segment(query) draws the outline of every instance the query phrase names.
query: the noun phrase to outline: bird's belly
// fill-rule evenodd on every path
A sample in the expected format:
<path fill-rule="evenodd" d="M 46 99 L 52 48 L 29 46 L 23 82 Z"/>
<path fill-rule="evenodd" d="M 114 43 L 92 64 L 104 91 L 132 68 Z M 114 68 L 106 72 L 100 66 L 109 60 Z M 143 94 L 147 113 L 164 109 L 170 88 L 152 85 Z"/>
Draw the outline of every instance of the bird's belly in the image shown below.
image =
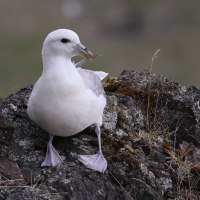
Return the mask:
<path fill-rule="evenodd" d="M 75 95 L 69 96 L 63 100 L 56 98 L 45 98 L 44 96 L 42 101 L 37 99 L 32 99 L 31 106 L 28 111 L 29 115 L 38 125 L 49 133 L 60 136 L 68 136 L 73 135 L 81 131 L 87 127 L 95 123 L 102 124 L 102 118 L 103 110 L 105 106 L 106 102 L 105 98 L 102 94 L 98 97 L 93 94 L 91 95 L 91 91 L 87 92 L 81 95 Z"/>

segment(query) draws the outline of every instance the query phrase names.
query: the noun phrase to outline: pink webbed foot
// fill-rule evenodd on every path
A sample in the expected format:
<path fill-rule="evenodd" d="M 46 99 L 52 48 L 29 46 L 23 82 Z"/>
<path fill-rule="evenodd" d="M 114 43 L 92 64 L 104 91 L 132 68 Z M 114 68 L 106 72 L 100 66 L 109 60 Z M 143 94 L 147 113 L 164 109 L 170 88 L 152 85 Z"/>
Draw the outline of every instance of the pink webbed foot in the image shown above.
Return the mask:
<path fill-rule="evenodd" d="M 60 156 L 55 149 L 52 144 L 52 141 L 54 136 L 52 135 L 50 135 L 50 139 L 47 146 L 47 150 L 45 159 L 41 166 L 43 167 L 44 166 L 51 166 L 53 167 L 63 162 L 62 158 Z"/>
<path fill-rule="evenodd" d="M 106 170 L 107 166 L 107 162 L 102 153 L 101 146 L 101 133 L 100 126 L 97 124 L 95 124 L 96 128 L 95 127 L 95 131 L 98 137 L 99 148 L 99 152 L 98 154 L 90 155 L 78 155 L 78 160 L 84 164 L 87 168 L 89 168 L 93 169 L 102 173 Z"/>
<path fill-rule="evenodd" d="M 104 157 L 102 153 L 97 153 L 99 154 L 89 155 L 78 155 L 78 160 L 84 164 L 87 168 L 93 169 L 102 173 L 106 170 L 107 166 L 107 162 Z"/>

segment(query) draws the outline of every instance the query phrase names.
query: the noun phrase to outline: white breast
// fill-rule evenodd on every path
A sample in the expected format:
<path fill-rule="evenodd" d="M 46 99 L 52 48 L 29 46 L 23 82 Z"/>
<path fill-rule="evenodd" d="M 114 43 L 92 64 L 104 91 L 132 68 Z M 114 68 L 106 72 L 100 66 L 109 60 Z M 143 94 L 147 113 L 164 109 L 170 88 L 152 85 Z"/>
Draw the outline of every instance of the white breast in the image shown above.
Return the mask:
<path fill-rule="evenodd" d="M 84 82 L 79 74 L 72 69 L 71 74 L 68 70 L 66 74 L 65 68 L 64 70 L 56 70 L 56 73 L 43 74 L 35 85 L 32 93 L 29 100 L 28 105 L 28 113 L 31 119 L 37 123 L 38 125 L 49 133 L 60 136 L 68 136 L 73 135 L 81 131 L 90 125 L 95 123 L 102 124 L 102 118 L 103 110 L 106 104 L 106 100 L 103 95 L 97 96 L 89 89 L 85 89 Z"/>

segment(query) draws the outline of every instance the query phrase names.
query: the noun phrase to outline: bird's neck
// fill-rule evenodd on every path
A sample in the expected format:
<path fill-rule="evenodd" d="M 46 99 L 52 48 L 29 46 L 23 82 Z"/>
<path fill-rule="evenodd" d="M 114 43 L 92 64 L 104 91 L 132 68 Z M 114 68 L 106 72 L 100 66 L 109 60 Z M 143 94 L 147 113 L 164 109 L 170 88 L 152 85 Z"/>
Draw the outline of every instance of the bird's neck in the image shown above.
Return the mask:
<path fill-rule="evenodd" d="M 85 89 L 85 85 L 84 81 L 78 72 L 75 66 L 71 61 L 72 60 L 61 56 L 57 57 L 43 57 L 43 70 L 41 78 L 46 83 L 51 83 L 54 85 L 51 89 L 55 87 L 59 88 L 59 90 L 56 90 L 60 95 L 68 93 L 68 95 L 77 95 L 84 94 Z"/>
<path fill-rule="evenodd" d="M 62 56 L 43 56 L 43 74 L 50 73 L 48 72 L 53 73 L 57 71 L 57 72 L 61 70 L 61 71 L 65 71 L 69 73 L 69 72 L 74 70 L 75 68 L 74 64 L 71 62 L 71 58 L 69 58 Z"/>

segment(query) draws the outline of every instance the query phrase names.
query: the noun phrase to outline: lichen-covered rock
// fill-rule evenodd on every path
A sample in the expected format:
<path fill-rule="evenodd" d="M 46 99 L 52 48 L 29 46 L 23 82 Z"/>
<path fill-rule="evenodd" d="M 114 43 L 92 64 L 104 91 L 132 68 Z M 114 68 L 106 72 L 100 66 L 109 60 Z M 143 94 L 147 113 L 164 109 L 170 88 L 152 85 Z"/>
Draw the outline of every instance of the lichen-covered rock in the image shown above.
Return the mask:
<path fill-rule="evenodd" d="M 1 99 L 0 103 L 1 125 L 0 131 L 2 140 L 2 148 L 1 152 L 0 166 L 5 166 L 7 162 L 13 163 L 13 167 L 9 169 L 1 170 L 2 174 L 2 183 L 7 179 L 4 178 L 15 179 L 21 179 L 20 186 L 26 188 L 26 190 L 8 189 L 7 191 L 4 187 L 0 189 L 4 198 L 40 199 L 44 198 L 59 199 L 111 199 L 124 199 L 124 194 L 119 185 L 107 171 L 103 174 L 90 169 L 85 168 L 76 158 L 76 154 L 90 154 L 98 151 L 98 141 L 93 127 L 90 127 L 81 133 L 74 136 L 65 138 L 55 137 L 53 144 L 63 159 L 64 163 L 54 168 L 49 167 L 41 168 L 41 164 L 45 158 L 46 144 L 48 141 L 48 134 L 28 118 L 27 111 L 27 102 L 33 86 L 23 88 L 17 93 L 5 99 Z M 138 102 L 127 96 L 108 93 L 107 96 L 108 104 L 105 110 L 104 116 L 104 120 L 102 128 L 102 149 L 105 156 L 108 161 L 110 172 L 118 171 L 116 163 L 124 162 L 126 167 L 118 172 L 117 176 L 122 177 L 117 180 L 128 188 L 131 181 L 131 176 L 128 176 L 124 183 L 124 177 L 131 173 L 132 169 L 132 165 L 137 165 L 139 162 L 135 156 L 129 152 L 125 145 L 126 141 L 120 136 L 116 135 L 116 130 L 120 130 L 124 131 L 126 136 L 131 137 L 135 131 L 144 126 L 143 117 Z M 10 172 L 14 169 L 18 176 Z M 1 184 L 5 186 L 10 186 L 6 181 L 6 184 Z M 50 193 L 60 194 L 57 196 Z M 20 193 L 23 191 L 23 195 Z"/>
<path fill-rule="evenodd" d="M 171 141 L 176 143 L 176 147 L 178 147 L 178 144 L 184 141 L 192 142 L 196 146 L 200 146 L 200 107 L 199 103 L 200 97 L 200 90 L 194 86 L 187 87 L 181 86 L 174 82 L 169 78 L 164 77 L 161 75 L 156 75 L 152 73 L 147 70 L 131 71 L 124 70 L 121 74 L 116 80 L 116 81 L 120 82 L 113 92 L 119 94 L 123 94 L 131 97 L 141 102 L 141 107 L 142 111 L 149 114 L 149 118 L 145 121 L 151 123 L 152 118 L 156 119 L 158 126 L 162 126 L 170 132 Z M 147 129 L 149 128 L 147 123 Z"/>
<path fill-rule="evenodd" d="M 138 131 L 140 129 L 144 129 L 145 125 L 144 117 L 140 108 L 140 102 L 129 97 L 124 95 L 120 95 L 111 93 L 106 93 L 107 95 L 107 105 L 104 110 L 103 119 L 103 127 L 108 130 L 110 134 L 115 134 L 119 136 L 121 138 L 124 136 L 129 135 L 133 135 L 134 131 Z"/>
<path fill-rule="evenodd" d="M 145 91 L 156 91 L 165 92 L 174 91 L 180 89 L 181 86 L 177 83 L 173 81 L 169 78 L 165 77 L 161 75 L 156 75 L 148 70 L 133 71 L 127 70 L 123 70 L 121 74 L 116 80 L 121 82 L 121 85 L 116 89 L 127 87 L 131 87 L 135 89 L 139 89 Z"/>
<path fill-rule="evenodd" d="M 48 134 L 34 123 L 27 115 L 27 102 L 32 90 L 32 86 L 24 87 L 18 92 L 5 99 L 0 99 L 0 199 L 36 199 L 62 200 L 66 199 L 119 200 L 124 199 L 145 200 L 177 197 L 177 184 L 185 184 L 184 189 L 188 187 L 188 181 L 195 181 L 197 177 L 196 172 L 200 171 L 199 159 L 194 156 L 199 155 L 199 131 L 200 107 L 199 103 L 200 91 L 195 87 L 183 87 L 165 77 L 152 74 L 146 70 L 139 71 L 123 71 L 120 77 L 112 79 L 107 84 L 107 103 L 103 115 L 103 124 L 101 128 L 102 136 L 102 151 L 108 163 L 108 169 L 103 174 L 87 168 L 77 160 L 77 154 L 92 154 L 98 152 L 98 139 L 92 126 L 73 136 L 65 138 L 55 136 L 53 144 L 63 159 L 63 163 L 55 167 L 40 167 L 45 157 Z M 172 177 L 184 182 L 173 181 Z M 195 184 L 197 189 L 196 191 L 200 188 L 199 184 Z M 179 179 L 182 174 L 183 180 Z"/>

